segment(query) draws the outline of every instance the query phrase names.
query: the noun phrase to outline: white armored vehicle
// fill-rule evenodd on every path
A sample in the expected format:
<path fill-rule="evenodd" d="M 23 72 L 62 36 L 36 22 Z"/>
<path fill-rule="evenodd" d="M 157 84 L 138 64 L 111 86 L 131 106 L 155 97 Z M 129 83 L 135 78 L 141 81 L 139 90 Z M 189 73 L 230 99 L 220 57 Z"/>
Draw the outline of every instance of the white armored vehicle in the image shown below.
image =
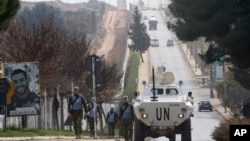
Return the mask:
<path fill-rule="evenodd" d="M 134 140 L 137 141 L 144 141 L 144 137 L 151 137 L 155 138 L 161 136 L 167 137 L 171 141 L 175 141 L 176 134 L 181 134 L 181 141 L 191 141 L 191 122 L 190 117 L 193 116 L 193 100 L 191 91 L 188 94 L 188 96 L 182 93 L 182 91 L 180 87 L 172 83 L 174 82 L 174 76 L 172 72 L 162 72 L 154 77 L 154 69 L 153 71 L 153 84 L 145 86 L 144 90 L 141 95 L 138 96 L 134 99 L 133 104 L 136 117 L 135 125 L 135 129 Z M 164 79 L 159 80 L 159 77 L 164 78 Z"/>

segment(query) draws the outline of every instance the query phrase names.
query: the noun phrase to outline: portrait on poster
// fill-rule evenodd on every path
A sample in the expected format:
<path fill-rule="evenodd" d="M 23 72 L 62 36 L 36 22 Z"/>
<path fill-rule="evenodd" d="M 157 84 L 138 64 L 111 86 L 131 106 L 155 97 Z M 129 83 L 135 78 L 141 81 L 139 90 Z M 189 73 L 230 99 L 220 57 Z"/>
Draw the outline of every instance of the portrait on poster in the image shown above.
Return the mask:
<path fill-rule="evenodd" d="M 11 104 L 7 105 L 7 115 L 9 116 L 30 115 L 35 115 L 40 114 L 40 95 L 39 74 L 39 67 L 37 62 L 26 62 L 22 63 L 5 63 L 4 66 L 4 76 L 10 80 L 11 80 L 14 86 L 14 94 L 11 99 Z"/>

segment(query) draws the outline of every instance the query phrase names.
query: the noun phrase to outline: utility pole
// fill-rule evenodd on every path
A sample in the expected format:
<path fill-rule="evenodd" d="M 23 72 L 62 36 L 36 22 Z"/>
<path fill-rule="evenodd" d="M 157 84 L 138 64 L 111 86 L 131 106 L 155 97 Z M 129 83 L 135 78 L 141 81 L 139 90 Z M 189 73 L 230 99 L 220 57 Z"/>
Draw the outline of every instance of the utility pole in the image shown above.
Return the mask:
<path fill-rule="evenodd" d="M 103 82 L 102 78 L 100 74 L 101 67 L 102 65 L 101 58 L 95 55 L 91 55 L 93 56 L 88 56 L 85 60 L 85 65 L 87 70 L 91 72 L 92 73 L 88 75 L 86 79 L 86 83 L 88 87 L 92 89 L 94 101 L 93 103 L 94 105 L 93 111 L 94 109 L 94 138 L 98 137 L 97 136 L 97 130 L 96 119 L 97 115 L 96 110 L 96 89 L 100 88 L 103 84 Z"/>
<path fill-rule="evenodd" d="M 195 60 L 194 58 L 195 62 L 195 71 L 197 71 L 198 63 L 198 52 L 197 45 L 198 41 L 195 41 Z"/>
<path fill-rule="evenodd" d="M 203 56 L 203 46 L 202 41 L 203 41 L 201 37 L 200 39 L 200 43 L 201 45 L 200 52 Z M 201 60 L 201 69 L 203 75 L 204 73 L 204 62 L 205 61 Z"/>
<path fill-rule="evenodd" d="M 223 72 L 224 86 L 224 106 L 225 110 L 224 108 L 224 113 L 227 113 L 226 104 L 227 103 L 226 100 L 226 77 L 225 73 L 226 75 L 225 68 L 225 58 L 223 58 Z"/>
<path fill-rule="evenodd" d="M 93 94 L 93 98 L 95 99 L 93 103 L 94 105 L 94 138 L 98 137 L 97 136 L 96 120 L 95 121 L 96 117 L 96 111 L 95 113 L 96 109 L 96 95 L 95 91 L 96 93 L 95 88 L 96 90 L 95 85 L 96 85 L 95 78 L 96 80 L 95 75 L 95 57 L 92 57 L 92 76 L 93 86 L 92 90 Z"/>
<path fill-rule="evenodd" d="M 213 89 L 214 82 L 213 69 L 213 64 L 211 64 L 210 69 L 210 98 L 214 98 Z"/>

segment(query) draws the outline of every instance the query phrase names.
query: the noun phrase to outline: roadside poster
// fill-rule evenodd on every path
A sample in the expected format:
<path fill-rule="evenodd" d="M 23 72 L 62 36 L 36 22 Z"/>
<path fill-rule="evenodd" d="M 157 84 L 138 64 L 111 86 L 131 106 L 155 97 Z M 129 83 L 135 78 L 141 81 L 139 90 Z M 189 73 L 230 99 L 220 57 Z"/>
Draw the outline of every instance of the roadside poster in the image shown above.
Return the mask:
<path fill-rule="evenodd" d="M 223 66 L 217 66 L 216 69 L 216 78 L 219 79 L 223 79 L 224 77 L 224 75 Z"/>
<path fill-rule="evenodd" d="M 7 105 L 7 116 L 11 116 L 30 115 L 35 115 L 40 114 L 40 95 L 39 74 L 39 67 L 37 62 L 26 62 L 22 63 L 5 63 L 3 66 L 3 75 L 10 80 L 11 80 L 14 86 L 14 94 L 11 99 L 11 104 Z"/>

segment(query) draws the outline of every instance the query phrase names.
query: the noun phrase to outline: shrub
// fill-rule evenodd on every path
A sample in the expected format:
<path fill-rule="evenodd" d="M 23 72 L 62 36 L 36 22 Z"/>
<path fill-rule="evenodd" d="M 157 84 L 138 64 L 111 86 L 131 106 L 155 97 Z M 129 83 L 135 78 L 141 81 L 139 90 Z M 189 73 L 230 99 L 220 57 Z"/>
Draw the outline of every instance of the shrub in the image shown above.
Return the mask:
<path fill-rule="evenodd" d="M 250 123 L 250 119 L 244 118 L 232 118 L 225 121 L 222 121 L 219 126 L 220 127 L 216 127 L 212 134 L 212 138 L 216 141 L 229 141 L 230 139 L 229 140 L 230 134 L 230 125 L 249 125 Z"/>

